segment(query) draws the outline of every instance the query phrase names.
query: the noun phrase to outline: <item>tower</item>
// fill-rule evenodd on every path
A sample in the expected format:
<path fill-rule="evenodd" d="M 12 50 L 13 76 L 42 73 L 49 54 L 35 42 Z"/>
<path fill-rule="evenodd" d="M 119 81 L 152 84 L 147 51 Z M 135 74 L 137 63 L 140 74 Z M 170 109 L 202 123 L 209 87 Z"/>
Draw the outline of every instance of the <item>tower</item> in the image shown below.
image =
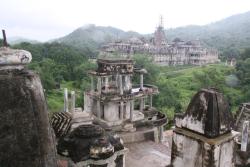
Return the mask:
<path fill-rule="evenodd" d="M 91 90 L 86 92 L 84 98 L 84 110 L 90 113 L 94 116 L 95 122 L 113 131 L 121 136 L 125 143 L 128 142 L 134 142 L 134 140 L 149 140 L 160 141 L 162 138 L 163 125 L 168 121 L 165 115 L 157 111 L 152 105 L 153 94 L 154 95 L 158 93 L 158 88 L 152 85 L 146 85 L 143 81 L 143 75 L 148 72 L 144 69 L 140 69 L 134 68 L 134 63 L 132 59 L 120 58 L 106 58 L 97 60 L 98 67 L 96 71 L 90 72 L 91 78 Z M 140 85 L 132 85 L 132 76 L 137 73 L 140 77 Z"/>
<path fill-rule="evenodd" d="M 156 29 L 155 33 L 154 34 L 154 45 L 157 47 L 161 47 L 162 45 L 166 45 L 167 43 L 166 34 L 165 36 L 164 27 L 163 17 L 161 14 L 159 24 L 157 28 Z"/>

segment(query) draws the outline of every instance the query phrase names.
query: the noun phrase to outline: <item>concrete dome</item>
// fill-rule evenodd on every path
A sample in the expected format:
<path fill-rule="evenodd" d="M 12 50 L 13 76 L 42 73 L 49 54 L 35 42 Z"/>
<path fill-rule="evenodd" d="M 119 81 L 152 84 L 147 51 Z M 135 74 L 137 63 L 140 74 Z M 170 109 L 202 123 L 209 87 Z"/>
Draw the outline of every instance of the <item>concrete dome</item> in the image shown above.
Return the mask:
<path fill-rule="evenodd" d="M 178 127 L 182 127 L 201 134 L 205 135 L 205 136 L 210 138 L 219 136 L 224 134 L 230 132 L 233 126 L 233 118 L 232 114 L 229 110 L 228 102 L 224 99 L 223 95 L 216 90 L 214 89 L 201 89 L 193 98 L 190 103 L 185 113 L 182 117 L 182 119 L 177 119 L 176 126 Z"/>

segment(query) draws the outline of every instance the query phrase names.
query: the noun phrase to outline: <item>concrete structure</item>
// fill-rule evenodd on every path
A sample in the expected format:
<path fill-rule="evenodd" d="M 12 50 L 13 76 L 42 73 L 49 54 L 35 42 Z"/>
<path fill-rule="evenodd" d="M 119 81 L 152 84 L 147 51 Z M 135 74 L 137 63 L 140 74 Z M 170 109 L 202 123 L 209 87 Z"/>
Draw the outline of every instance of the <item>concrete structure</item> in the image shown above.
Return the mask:
<path fill-rule="evenodd" d="M 200 167 L 235 167 L 235 150 L 236 146 L 234 140 L 239 133 L 232 131 L 233 122 L 233 118 L 227 103 L 224 99 L 222 94 L 213 89 L 203 89 L 194 96 L 189 105 L 185 114 L 183 115 L 176 115 L 175 122 L 175 126 L 173 137 L 172 149 L 171 158 L 171 167 L 193 167 L 195 166 Z"/>
<path fill-rule="evenodd" d="M 63 112 L 57 113 L 52 116 L 51 123 L 56 135 L 58 143 L 57 146 L 57 151 L 60 155 L 59 160 L 60 163 L 67 164 L 66 166 L 83 167 L 125 167 L 125 156 L 128 151 L 123 145 L 122 139 L 116 135 L 112 135 L 109 131 L 105 131 L 102 127 L 93 123 L 93 117 L 88 113 L 83 111 L 79 112 Z"/>
<path fill-rule="evenodd" d="M 250 142 L 249 138 L 250 136 L 250 132 L 248 129 L 248 133 L 246 127 L 244 131 L 244 129 L 243 126 L 245 121 L 249 122 L 250 120 L 250 103 L 244 103 L 242 104 L 241 104 L 237 112 L 236 111 L 235 129 L 235 130 L 240 132 L 243 134 L 238 138 L 237 142 L 238 144 L 236 158 L 237 166 L 240 167 L 249 166 L 250 164 Z M 246 147 L 246 150 L 242 150 L 242 142 L 244 143 L 244 147 Z M 242 137 L 247 138 L 248 138 L 248 141 L 246 141 L 242 140 Z"/>
<path fill-rule="evenodd" d="M 130 59 L 113 59 L 106 58 L 97 60 L 98 66 L 97 70 L 90 72 L 92 78 L 91 89 L 85 93 L 84 111 L 88 112 L 94 116 L 96 122 L 106 129 L 110 129 L 121 136 L 125 143 L 146 140 L 152 140 L 159 142 L 162 138 L 162 132 L 164 124 L 167 122 L 165 115 L 157 111 L 152 105 L 152 96 L 158 93 L 158 88 L 152 85 L 146 85 L 143 81 L 143 75 L 148 72 L 144 69 L 134 69 L 134 62 Z M 134 73 L 140 75 L 140 84 L 133 86 L 132 83 L 132 77 Z"/>
<path fill-rule="evenodd" d="M 27 51 L 8 48 L 6 39 L 4 39 L 5 46 L 0 48 L 0 95 L 0 141 L 0 166 L 3 167 L 57 167 L 56 157 L 55 141 L 53 137 L 53 133 L 49 123 L 48 112 L 43 90 L 39 76 L 26 68 L 25 65 L 30 62 L 32 58 L 31 54 Z"/>
<path fill-rule="evenodd" d="M 128 55 L 139 54 L 144 54 L 150 56 L 156 64 L 163 65 L 183 65 L 187 64 L 196 65 L 201 65 L 213 63 L 216 63 L 220 61 L 218 57 L 218 51 L 214 49 L 210 49 L 208 48 L 202 47 L 199 41 L 189 41 L 185 42 L 178 38 L 175 39 L 171 42 L 167 42 L 164 30 L 162 19 L 154 34 L 154 38 L 147 40 L 145 38 L 141 39 L 137 38 L 132 38 L 127 41 L 119 41 L 107 44 L 102 46 L 101 50 L 101 54 L 106 54 L 108 53 L 117 54 L 123 57 L 127 57 Z"/>

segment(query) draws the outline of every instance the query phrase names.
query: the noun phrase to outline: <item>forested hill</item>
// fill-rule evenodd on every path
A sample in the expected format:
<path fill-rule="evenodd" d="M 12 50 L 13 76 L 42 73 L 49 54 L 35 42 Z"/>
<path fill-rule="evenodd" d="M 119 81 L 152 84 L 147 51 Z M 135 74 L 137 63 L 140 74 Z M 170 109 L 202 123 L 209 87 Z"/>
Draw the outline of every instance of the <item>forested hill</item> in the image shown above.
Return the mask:
<path fill-rule="evenodd" d="M 250 46 L 250 11 L 245 13 L 241 14 L 234 15 L 232 16 L 217 22 L 212 23 L 204 26 L 189 26 L 166 30 L 167 38 L 171 40 L 177 37 L 178 37 L 185 40 L 200 39 L 203 43 L 208 45 L 209 46 L 214 47 L 222 51 L 235 50 L 239 50 L 244 49 Z"/>
<path fill-rule="evenodd" d="M 174 38 L 178 37 L 185 40 L 193 40 L 200 39 L 204 45 L 219 49 L 225 56 L 232 55 L 238 55 L 239 51 L 250 46 L 250 12 L 240 14 L 229 17 L 220 21 L 203 26 L 189 26 L 166 30 L 166 34 L 169 41 L 173 40 Z M 147 37 L 153 34 L 143 35 L 136 32 L 126 32 L 120 29 L 112 27 L 106 27 L 91 25 L 89 25 L 84 27 L 80 27 L 71 33 L 61 38 L 54 40 L 56 41 L 72 45 L 80 49 L 88 50 L 90 55 L 95 55 L 99 46 L 104 43 L 112 41 L 112 40 L 127 39 L 131 37 Z"/>
<path fill-rule="evenodd" d="M 81 27 L 69 34 L 64 37 L 55 40 L 55 41 L 64 43 L 70 45 L 71 45 L 77 48 L 85 50 L 85 51 L 88 50 L 90 55 L 95 55 L 96 50 L 101 46 L 99 45 L 109 42 L 122 39 L 122 40 L 127 39 L 133 37 L 137 37 L 142 36 L 138 33 L 130 31 L 126 32 L 122 30 L 112 27 L 107 27 L 91 25 L 87 26 Z"/>

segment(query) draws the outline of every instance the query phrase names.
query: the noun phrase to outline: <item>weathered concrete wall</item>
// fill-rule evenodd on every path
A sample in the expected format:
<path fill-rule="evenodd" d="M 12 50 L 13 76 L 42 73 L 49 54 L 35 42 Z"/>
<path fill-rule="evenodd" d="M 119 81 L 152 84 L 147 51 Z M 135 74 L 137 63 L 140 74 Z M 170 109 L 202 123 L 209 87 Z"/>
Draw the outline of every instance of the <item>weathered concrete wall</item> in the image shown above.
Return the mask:
<path fill-rule="evenodd" d="M 104 120 L 109 121 L 118 121 L 119 119 L 119 105 L 117 103 L 109 102 L 105 104 L 104 107 Z"/>
<path fill-rule="evenodd" d="M 55 142 L 52 136 L 52 131 L 49 124 L 48 114 L 42 86 L 38 76 L 30 71 L 20 69 L 4 70 L 0 70 L 0 167 L 56 167 L 56 161 Z"/>
<path fill-rule="evenodd" d="M 171 163 L 173 167 L 235 167 L 235 153 L 234 151 L 235 147 L 235 143 L 232 139 L 236 136 L 230 134 L 226 136 L 219 137 L 214 139 L 209 139 L 197 134 L 183 130 L 184 133 L 174 132 L 173 137 Z"/>

